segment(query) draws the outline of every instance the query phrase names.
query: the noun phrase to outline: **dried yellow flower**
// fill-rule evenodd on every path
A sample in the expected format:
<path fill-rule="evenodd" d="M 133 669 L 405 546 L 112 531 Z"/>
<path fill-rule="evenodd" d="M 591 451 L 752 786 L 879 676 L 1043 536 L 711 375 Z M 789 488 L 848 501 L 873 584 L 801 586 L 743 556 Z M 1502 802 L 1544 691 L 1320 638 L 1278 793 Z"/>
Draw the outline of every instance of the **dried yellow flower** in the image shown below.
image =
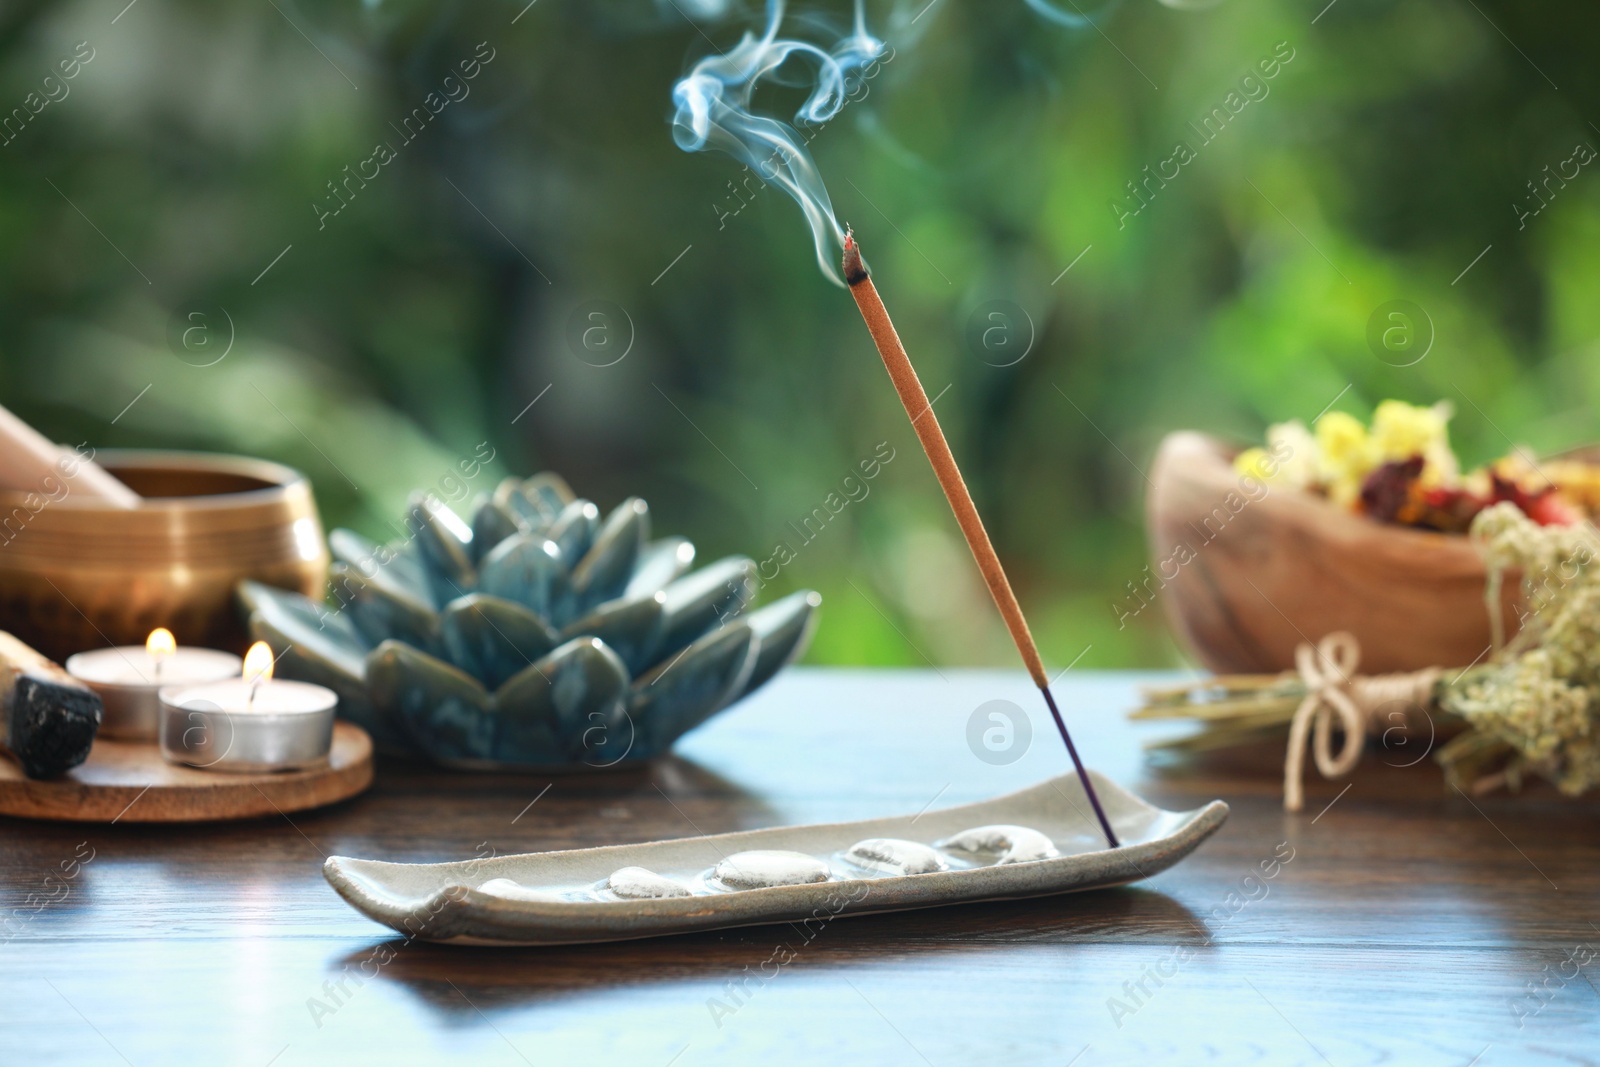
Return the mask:
<path fill-rule="evenodd" d="M 1427 487 L 1455 484 L 1459 478 L 1458 463 L 1449 445 L 1447 427 L 1452 410 L 1448 403 L 1441 402 L 1430 407 L 1419 407 L 1396 400 L 1385 400 L 1379 404 L 1374 414 L 1371 439 L 1377 462 L 1401 462 L 1420 455 L 1425 460 L 1420 482 Z"/>
<path fill-rule="evenodd" d="M 1377 463 L 1376 453 L 1366 428 L 1359 420 L 1345 412 L 1329 411 L 1316 422 L 1316 439 L 1318 450 L 1318 479 L 1326 486 L 1331 499 L 1342 506 L 1352 506 L 1358 497 L 1362 483 Z"/>
<path fill-rule="evenodd" d="M 1242 476 L 1253 476 L 1276 487 L 1306 489 L 1316 485 L 1317 457 L 1317 442 L 1299 421 L 1271 425 L 1267 432 L 1268 448 L 1255 447 L 1244 450 L 1234 458 L 1234 469 Z"/>

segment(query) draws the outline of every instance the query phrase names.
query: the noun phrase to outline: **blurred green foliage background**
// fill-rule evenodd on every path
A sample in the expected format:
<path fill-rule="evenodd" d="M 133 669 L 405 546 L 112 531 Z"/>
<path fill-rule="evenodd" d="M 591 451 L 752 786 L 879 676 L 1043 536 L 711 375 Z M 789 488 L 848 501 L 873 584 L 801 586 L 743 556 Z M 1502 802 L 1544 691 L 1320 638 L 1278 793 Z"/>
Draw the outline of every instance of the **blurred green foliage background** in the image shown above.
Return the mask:
<path fill-rule="evenodd" d="M 380 532 L 413 487 L 434 486 L 486 440 L 497 458 L 475 484 L 552 467 L 606 508 L 633 492 L 652 503 L 657 531 L 691 535 L 704 557 L 796 548 L 768 595 L 805 585 L 826 596 L 811 662 L 885 664 L 1016 662 L 848 295 L 819 276 L 799 210 L 775 188 L 761 189 L 727 156 L 682 154 L 670 139 L 671 86 L 692 62 L 760 23 L 760 10 L 704 0 L 270 3 L 70 0 L 8 4 L 0 15 L 0 109 L 16 108 L 0 151 L 0 397 L 60 441 L 237 451 L 288 461 L 312 476 L 327 523 Z M 1128 0 L 1075 31 L 1043 19 L 1020 0 L 869 1 L 868 25 L 895 50 L 859 98 L 810 143 L 842 217 L 854 224 L 931 395 L 954 445 L 1049 661 L 1087 666 L 1165 665 L 1180 655 L 1155 611 L 1118 628 L 1114 607 L 1144 565 L 1142 472 L 1165 431 L 1188 426 L 1254 440 L 1268 421 L 1313 418 L 1331 402 L 1365 417 L 1379 398 L 1456 402 L 1456 445 L 1469 465 L 1506 452 L 1512 439 L 1550 450 L 1596 437 L 1600 181 L 1586 166 L 1535 215 L 1528 185 L 1599 137 L 1593 5 L 1473 0 L 1228 0 L 1199 11 Z M 1294 58 L 1134 216 L 1127 185 L 1159 165 L 1261 60 L 1284 47 Z M 1394 298 L 1425 307 L 1438 334 L 1426 360 L 1397 369 L 1368 350 L 1368 316 Z M 975 309 L 999 299 L 1024 309 L 1037 335 L 1025 359 L 1006 367 L 967 340 Z M 570 326 L 596 300 L 624 309 L 632 348 L 611 367 L 578 358 Z M 789 527 L 821 504 L 884 441 L 896 459 L 809 544 Z M 493 55 L 457 100 L 408 142 L 401 121 L 484 47 Z M 819 42 L 846 26 L 847 6 L 797 4 L 790 26 Z M 329 192 L 382 141 L 396 157 L 338 202 Z M 173 338 L 196 323 L 223 361 L 204 367 Z M 786 116 L 798 97 L 780 88 L 756 102 Z M 69 81 L 59 75 L 82 41 L 94 54 Z"/>

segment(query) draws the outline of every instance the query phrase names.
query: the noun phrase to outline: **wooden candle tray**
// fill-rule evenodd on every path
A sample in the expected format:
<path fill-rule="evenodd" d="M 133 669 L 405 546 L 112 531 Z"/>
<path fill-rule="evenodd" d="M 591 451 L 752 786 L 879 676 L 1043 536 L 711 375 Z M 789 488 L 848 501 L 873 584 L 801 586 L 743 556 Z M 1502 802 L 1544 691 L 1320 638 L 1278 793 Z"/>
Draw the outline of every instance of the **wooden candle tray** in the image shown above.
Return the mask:
<path fill-rule="evenodd" d="M 65 821 L 155 823 L 214 821 L 266 816 L 316 808 L 357 795 L 368 787 L 373 777 L 372 742 L 362 728 L 337 721 L 328 764 L 307 770 L 245 774 L 203 770 L 166 762 L 155 743 L 98 739 L 84 764 L 53 780 L 30 780 L 13 761 L 0 759 L 0 815 Z"/>

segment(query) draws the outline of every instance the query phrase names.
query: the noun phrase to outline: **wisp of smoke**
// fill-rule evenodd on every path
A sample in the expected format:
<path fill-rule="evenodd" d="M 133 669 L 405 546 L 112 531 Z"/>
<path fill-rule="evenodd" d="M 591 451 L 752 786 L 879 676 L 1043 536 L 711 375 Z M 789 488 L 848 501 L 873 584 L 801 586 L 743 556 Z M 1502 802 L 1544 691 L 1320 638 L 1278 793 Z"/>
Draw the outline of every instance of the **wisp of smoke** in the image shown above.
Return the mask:
<path fill-rule="evenodd" d="M 1025 4 L 1037 14 L 1050 21 L 1066 27 L 1077 29 L 1095 25 L 1088 16 L 1079 11 L 1071 13 L 1065 11 L 1046 0 L 1024 0 Z"/>
<path fill-rule="evenodd" d="M 866 31 L 862 0 L 856 0 L 853 28 L 828 49 L 806 41 L 778 36 L 786 9 L 783 0 L 768 0 L 766 26 L 760 37 L 748 32 L 732 50 L 700 60 L 674 87 L 674 142 L 687 151 L 724 150 L 791 195 L 803 210 L 812 231 L 819 268 L 838 284 L 844 285 L 837 266 L 844 236 L 825 186 L 795 127 L 778 119 L 757 115 L 751 110 L 754 91 L 764 81 L 778 82 L 779 68 L 792 58 L 814 66 L 810 92 L 796 113 L 796 122 L 817 126 L 834 118 L 846 103 L 851 74 L 875 60 L 884 51 L 884 43 Z"/>
<path fill-rule="evenodd" d="M 1045 19 L 1071 29 L 1081 29 L 1095 26 L 1102 16 L 1108 16 L 1118 0 L 1112 0 L 1099 10 L 1086 12 L 1073 0 L 1067 0 L 1068 6 L 1072 7 L 1072 12 L 1066 11 L 1050 0 L 1024 0 L 1025 5 Z M 1163 6 L 1176 10 L 1198 11 L 1217 6 L 1223 0 L 1158 0 Z"/>
<path fill-rule="evenodd" d="M 749 32 L 731 50 L 701 59 L 674 87 L 673 139 L 682 150 L 697 152 L 713 148 L 729 153 L 795 199 L 811 227 L 819 268 L 838 285 L 844 284 L 837 265 L 845 234 L 838 222 L 826 187 L 795 126 L 775 118 L 755 114 L 751 105 L 757 87 L 764 82 L 791 84 L 779 71 L 792 58 L 812 68 L 806 80 L 812 89 L 794 116 L 797 123 L 816 126 L 835 118 L 850 97 L 851 75 L 883 56 L 886 44 L 866 30 L 863 0 L 854 0 L 854 25 L 830 48 L 795 38 L 779 37 L 785 13 L 785 0 L 767 0 L 765 28 L 759 37 Z M 1024 0 L 1024 4 L 1046 20 L 1077 30 L 1095 25 L 1094 16 L 1107 13 L 1117 0 L 1088 15 L 1072 0 L 1071 14 L 1048 0 Z M 688 1 L 695 16 L 714 17 L 726 10 L 727 0 L 673 0 L 675 10 Z M 1221 0 L 1157 0 L 1174 9 L 1202 9 Z"/>

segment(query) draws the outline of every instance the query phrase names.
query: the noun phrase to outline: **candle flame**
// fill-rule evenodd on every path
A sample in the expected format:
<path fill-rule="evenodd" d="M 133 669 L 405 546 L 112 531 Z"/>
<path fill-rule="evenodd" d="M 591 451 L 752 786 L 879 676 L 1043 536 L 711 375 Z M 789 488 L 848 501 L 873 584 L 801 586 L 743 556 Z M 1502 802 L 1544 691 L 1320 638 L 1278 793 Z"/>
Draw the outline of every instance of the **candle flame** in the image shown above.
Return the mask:
<path fill-rule="evenodd" d="M 158 661 L 175 653 L 176 649 L 176 641 L 171 631 L 165 628 L 158 627 L 149 634 L 145 646 L 148 655 L 154 660 Z"/>
<path fill-rule="evenodd" d="M 258 641 L 251 645 L 244 658 L 242 676 L 253 685 L 257 685 L 272 678 L 275 657 L 271 648 L 266 642 Z"/>

